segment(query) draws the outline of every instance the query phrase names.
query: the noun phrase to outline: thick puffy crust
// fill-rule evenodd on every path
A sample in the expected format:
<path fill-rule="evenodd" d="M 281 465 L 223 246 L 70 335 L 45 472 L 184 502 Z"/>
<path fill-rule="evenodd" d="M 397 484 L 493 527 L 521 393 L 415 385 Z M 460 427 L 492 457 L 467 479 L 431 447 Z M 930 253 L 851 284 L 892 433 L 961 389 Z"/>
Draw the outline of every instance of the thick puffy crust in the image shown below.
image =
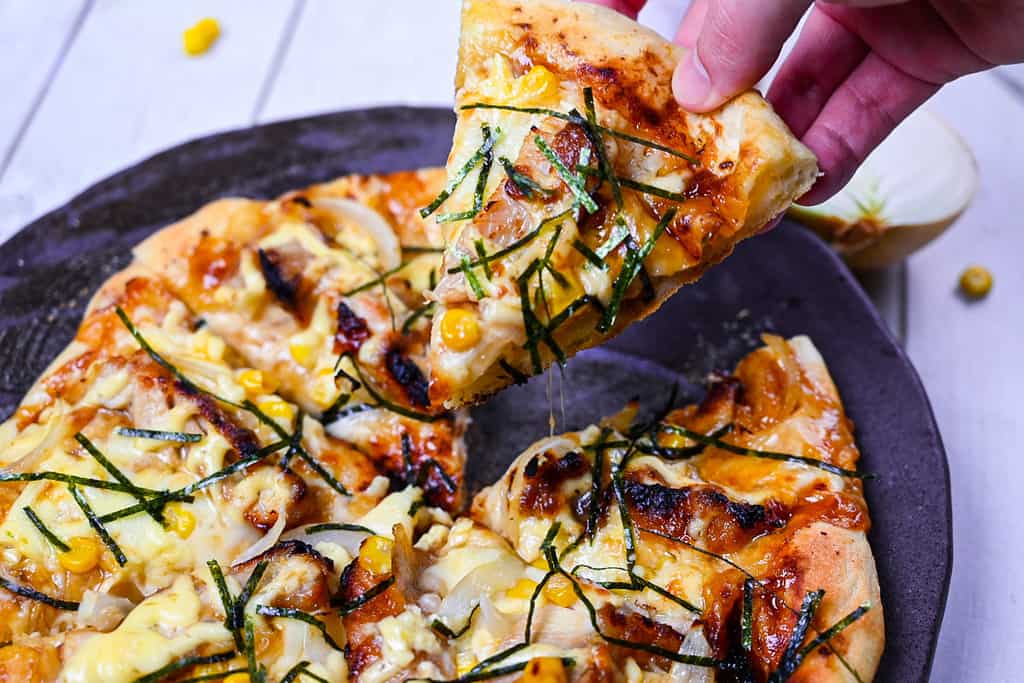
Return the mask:
<path fill-rule="evenodd" d="M 499 300 L 516 294 L 517 280 L 531 258 L 507 257 L 498 267 L 498 283 L 484 283 L 485 296 L 455 269 L 478 254 L 478 241 L 495 252 L 571 206 L 574 199 L 534 146 L 534 136 L 544 138 L 567 168 L 575 168 L 580 152 L 590 152 L 591 166 L 598 151 L 581 126 L 544 113 L 495 109 L 493 105 L 562 112 L 585 111 L 584 88 L 592 88 L 598 124 L 688 155 L 695 163 L 604 132 L 602 145 L 616 176 L 675 194 L 674 199 L 623 185 L 623 215 L 637 245 L 642 244 L 669 209 L 679 212 L 644 263 L 651 281 L 651 296 L 630 287 L 612 328 L 597 331 L 598 316 L 588 309 L 563 324 L 554 337 L 567 356 L 604 341 L 655 310 L 682 285 L 698 279 L 706 269 L 724 259 L 739 241 L 756 234 L 812 185 L 817 171 L 814 155 L 796 139 L 758 93 L 746 92 L 707 116 L 683 112 L 671 94 L 671 76 L 684 51 L 618 13 L 594 5 L 556 0 L 465 0 L 456 87 L 458 119 L 448 166 L 451 178 L 481 145 L 481 125 L 501 131 L 492 154 L 509 159 L 516 169 L 550 190 L 542 201 L 522 196 L 497 165 L 484 186 L 482 210 L 471 219 L 448 222 L 447 274 L 433 294 L 440 304 L 434 328 L 450 308 L 473 308 L 482 320 L 483 337 L 473 355 L 449 352 L 435 333 L 432 393 L 450 407 L 478 401 L 513 381 L 515 374 L 499 368 L 499 359 L 525 375 L 536 374 L 539 362 L 525 348 L 525 316 L 517 332 Z M 593 250 L 614 230 L 616 212 L 607 183 L 593 176 L 583 182 L 601 209 L 575 220 L 564 236 L 570 242 L 577 238 Z M 473 173 L 442 206 L 451 213 L 474 203 Z M 611 288 L 589 273 L 574 290 L 610 304 Z M 570 253 L 555 266 L 564 273 L 588 267 L 585 261 Z M 612 279 L 625 249 L 604 256 Z M 539 367 L 561 358 L 541 343 Z"/>

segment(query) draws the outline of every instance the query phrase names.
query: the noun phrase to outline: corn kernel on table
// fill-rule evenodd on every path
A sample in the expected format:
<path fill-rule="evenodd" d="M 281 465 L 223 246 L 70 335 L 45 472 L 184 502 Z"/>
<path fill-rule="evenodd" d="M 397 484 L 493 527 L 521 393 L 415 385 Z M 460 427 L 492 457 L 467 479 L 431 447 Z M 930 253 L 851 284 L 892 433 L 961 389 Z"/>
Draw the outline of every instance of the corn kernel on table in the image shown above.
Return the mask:
<path fill-rule="evenodd" d="M 163 148 L 211 132 L 325 111 L 379 104 L 450 104 L 458 19 L 458 0 L 365 2 L 328 0 L 127 2 L 108 0 L 51 0 L 44 3 L 0 2 L 0 93 L 0 241 L 101 178 Z M 1019 255 L 1024 244 L 1021 152 L 1024 148 L 1024 65 L 962 79 L 942 91 L 928 105 L 964 137 L 977 156 L 982 181 L 973 205 L 951 231 L 901 266 L 868 277 L 865 285 L 920 372 L 929 394 L 949 453 L 954 501 L 955 557 L 951 591 L 933 671 L 935 681 L 1018 681 L 1017 645 L 1024 637 L 1017 604 L 1024 597 L 1016 569 L 1024 559 L 1024 526 L 1016 523 L 1019 496 L 1024 495 L 1024 464 L 1014 448 L 1024 440 L 1024 424 L 1014 398 L 1024 382 L 1021 337 L 1024 332 L 1024 275 Z M 970 263 L 984 264 L 994 273 L 995 287 L 985 300 L 969 304 L 955 294 L 959 272 Z M 653 0 L 640 19 L 670 36 L 684 9 L 685 0 Z M 219 20 L 219 34 L 198 21 L 209 16 Z M 182 34 L 194 26 L 188 47 Z"/>

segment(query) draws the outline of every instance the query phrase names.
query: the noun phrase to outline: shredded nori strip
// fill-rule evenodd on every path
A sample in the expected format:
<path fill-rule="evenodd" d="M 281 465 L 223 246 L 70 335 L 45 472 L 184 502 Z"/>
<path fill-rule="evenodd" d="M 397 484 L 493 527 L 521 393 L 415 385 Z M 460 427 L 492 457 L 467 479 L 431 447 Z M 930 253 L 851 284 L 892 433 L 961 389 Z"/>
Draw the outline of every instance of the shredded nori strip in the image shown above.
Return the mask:
<path fill-rule="evenodd" d="M 431 628 L 437 631 L 447 638 L 453 640 L 458 638 L 465 634 L 471 626 L 473 618 L 480 606 L 478 602 L 471 610 L 465 624 L 461 629 L 453 630 L 446 625 L 437 618 L 433 619 L 430 624 Z"/>
<path fill-rule="evenodd" d="M 238 629 L 234 627 L 234 600 L 227 585 L 222 569 L 216 559 L 212 559 L 206 562 L 217 589 L 225 615 L 224 624 L 225 628 L 231 632 L 234 639 L 237 650 L 241 651 L 244 647 L 242 640 L 241 634 Z"/>
<path fill-rule="evenodd" d="M 223 680 L 234 674 L 243 673 L 247 673 L 247 668 L 236 668 L 234 669 L 230 669 L 220 672 L 205 674 L 176 681 L 176 683 L 202 683 L 206 681 Z"/>
<path fill-rule="evenodd" d="M 615 226 L 612 231 L 607 240 L 594 251 L 596 255 L 603 260 L 625 240 L 630 234 L 621 216 L 616 219 Z"/>
<path fill-rule="evenodd" d="M 483 125 L 484 136 L 483 143 L 448 182 L 436 198 L 419 212 L 422 219 L 426 218 L 440 207 L 450 196 L 476 166 L 485 160 L 485 157 L 491 153 L 500 131 L 493 135 L 489 135 L 489 127 Z"/>
<path fill-rule="evenodd" d="M 432 317 L 437 303 L 432 301 L 421 306 L 415 310 L 406 318 L 401 327 L 401 333 L 404 335 L 409 334 L 414 324 L 422 317 Z"/>
<path fill-rule="evenodd" d="M 256 657 L 254 627 L 253 620 L 247 615 L 244 620 L 244 639 L 245 651 L 249 676 L 249 683 L 263 683 L 266 679 L 265 671 L 262 665 L 258 664 Z"/>
<path fill-rule="evenodd" d="M 572 244 L 575 249 L 590 263 L 601 270 L 607 270 L 608 266 L 596 252 L 595 252 L 580 239 L 576 238 Z"/>
<path fill-rule="evenodd" d="M 319 683 L 331 683 L 326 679 L 307 670 L 311 662 L 307 661 L 301 661 L 289 670 L 281 681 L 281 683 L 292 683 L 297 680 L 301 674 Z"/>
<path fill-rule="evenodd" d="M 775 460 L 814 467 L 839 476 L 863 479 L 872 479 L 875 475 L 845 469 L 827 462 L 813 458 L 784 453 L 747 448 L 726 442 L 718 438 L 701 434 L 677 425 L 662 424 L 659 429 L 682 435 L 707 446 L 712 446 L 737 455 L 755 457 Z"/>
<path fill-rule="evenodd" d="M 254 568 L 238 597 L 233 601 L 232 623 L 233 629 L 241 629 L 246 625 L 247 617 L 244 612 L 247 604 L 256 590 L 262 578 L 268 567 L 268 562 L 262 559 Z"/>
<path fill-rule="evenodd" d="M 144 492 L 140 489 L 124 474 L 82 433 L 78 432 L 74 437 L 83 448 L 109 473 L 120 483 L 127 488 L 129 493 L 145 508 L 147 513 L 159 524 L 164 525 L 164 518 L 160 504 L 147 497 Z"/>
<path fill-rule="evenodd" d="M 598 332 L 608 332 L 616 322 L 617 315 L 628 288 L 642 268 L 644 259 L 651 253 L 657 241 L 665 231 L 668 225 L 674 218 L 676 214 L 675 209 L 670 209 L 662 217 L 649 238 L 639 250 L 630 245 L 626 258 L 618 275 L 613 285 L 613 294 L 606 308 L 605 315 L 597 327 Z"/>
<path fill-rule="evenodd" d="M 529 378 L 525 373 L 523 373 L 509 363 L 504 359 L 499 359 L 499 365 L 511 378 L 514 384 L 519 385 L 525 384 Z"/>
<path fill-rule="evenodd" d="M 534 192 L 546 196 L 554 195 L 554 191 L 543 187 L 527 175 L 517 170 L 513 164 L 505 157 L 500 157 L 499 161 L 509 179 L 526 198 L 532 199 Z"/>
<path fill-rule="evenodd" d="M 0 483 L 37 481 L 45 480 L 77 485 L 86 488 L 92 488 L 130 493 L 131 489 L 117 482 L 102 480 L 74 475 L 70 475 L 54 471 L 15 473 L 8 472 L 0 473 Z M 158 491 L 150 489 L 140 488 L 147 496 L 165 496 L 167 491 Z"/>
<path fill-rule="evenodd" d="M 752 618 L 753 602 L 753 593 L 755 585 L 754 579 L 749 578 L 745 578 L 743 588 L 743 598 L 741 616 L 741 646 L 745 652 L 750 653 L 753 646 L 753 622 Z"/>
<path fill-rule="evenodd" d="M 622 186 L 650 195 L 656 196 L 678 202 L 684 202 L 688 198 L 682 193 L 676 193 L 656 186 L 643 183 L 626 178 L 619 177 L 617 180 Z"/>
<path fill-rule="evenodd" d="M 479 280 L 473 272 L 471 262 L 467 256 L 463 256 L 461 260 L 461 270 L 466 278 L 467 283 L 477 300 L 481 300 L 485 298 L 487 294 Z"/>
<path fill-rule="evenodd" d="M 653 141 L 603 126 L 598 125 L 598 129 L 603 133 L 663 152 L 683 159 L 694 165 L 700 165 L 700 160 L 692 156 Z M 520 113 L 546 115 L 567 121 L 574 122 L 574 118 L 569 114 L 549 109 L 533 107 L 519 107 L 508 105 L 502 105 L 482 103 L 471 103 L 460 107 L 460 110 L 481 109 L 493 109 L 511 111 Z"/>
<path fill-rule="evenodd" d="M 74 484 L 70 484 L 68 488 L 72 496 L 84 514 L 89 524 L 98 535 L 111 552 L 119 566 L 124 567 L 127 563 L 127 559 L 123 552 L 109 533 L 103 524 Z M 143 509 L 148 509 L 144 504 Z"/>
<path fill-rule="evenodd" d="M 587 87 L 583 90 L 586 116 L 585 123 L 582 127 L 588 139 L 595 150 L 601 171 L 605 180 L 609 183 L 617 207 L 622 208 L 623 202 L 620 186 L 606 152 L 597 120 L 592 88 Z"/>
<path fill-rule="evenodd" d="M 125 437 L 182 443 L 198 443 L 203 439 L 203 434 L 193 433 L 168 431 L 134 428 L 119 427 L 116 431 L 117 434 Z"/>
<path fill-rule="evenodd" d="M 477 215 L 483 209 L 483 196 L 493 163 L 493 147 L 500 132 L 500 128 L 495 132 L 492 140 L 492 132 L 488 124 L 482 124 L 482 131 L 485 141 L 484 146 L 485 150 L 474 193 L 472 210 L 446 214 L 439 214 L 436 219 L 437 223 L 453 222 L 470 219 Z"/>
<path fill-rule="evenodd" d="M 384 272 L 371 280 L 360 285 L 354 288 L 342 293 L 342 296 L 349 297 L 367 290 L 379 285 L 386 286 L 386 280 L 409 265 L 413 261 L 407 261 L 397 266 Z"/>
<path fill-rule="evenodd" d="M 561 179 L 575 196 L 577 201 L 590 213 L 596 213 L 599 208 L 595 200 L 589 195 L 583 182 L 580 177 L 570 171 L 554 151 L 538 134 L 534 139 L 534 143 L 547 159 Z"/>
<path fill-rule="evenodd" d="M 224 662 L 231 659 L 236 655 L 233 651 L 203 656 L 187 656 L 174 661 L 157 670 L 136 679 L 133 683 L 156 683 L 165 679 L 175 673 L 187 668 Z M 219 676 L 226 676 L 229 672 L 224 672 Z M 197 680 L 205 680 L 201 678 Z"/>
<path fill-rule="evenodd" d="M 339 609 L 340 616 L 346 616 L 354 612 L 384 592 L 395 583 L 395 577 L 392 575 L 373 586 L 366 591 L 361 595 L 350 601 L 337 603 L 333 604 Z"/>
<path fill-rule="evenodd" d="M 71 549 L 67 544 L 58 537 L 47 527 L 33 510 L 28 506 L 24 506 L 22 509 L 30 521 L 49 543 L 62 552 L 67 552 Z"/>
<path fill-rule="evenodd" d="M 768 679 L 770 683 L 781 683 L 787 680 L 791 676 L 802 661 L 800 654 L 802 645 L 817 609 L 826 591 L 820 589 L 806 594 L 802 604 L 797 622 L 793 629 L 787 646 L 775 670 L 771 674 Z"/>
<path fill-rule="evenodd" d="M 435 415 L 423 413 L 398 405 L 382 396 L 366 379 L 356 358 L 350 355 L 350 359 L 353 363 L 358 379 L 362 382 L 363 386 L 372 399 L 377 402 L 377 407 L 383 408 L 389 411 L 408 418 L 423 422 L 432 423 L 444 418 L 447 415 L 443 413 Z"/>
<path fill-rule="evenodd" d="M 487 256 L 486 261 L 492 263 L 517 250 L 533 241 L 548 225 L 564 220 L 572 214 L 572 210 L 568 210 L 546 219 L 541 222 L 536 228 L 506 247 Z M 463 265 L 447 269 L 448 274 L 453 274 L 463 271 Z M 483 265 L 483 260 L 478 260 L 469 262 L 469 267 L 475 267 Z"/>
<path fill-rule="evenodd" d="M 307 535 L 324 532 L 338 530 L 364 533 L 375 536 L 376 532 L 368 527 L 360 525 L 347 523 L 337 523 L 329 522 L 312 525 L 304 529 Z"/>
<path fill-rule="evenodd" d="M 79 603 L 74 601 L 68 601 L 54 598 L 29 587 L 20 585 L 0 576 L 0 587 L 12 593 L 47 605 L 59 609 L 69 611 L 76 611 L 79 607 Z"/>
<path fill-rule="evenodd" d="M 337 643 L 330 635 L 324 622 L 309 613 L 294 608 L 276 607 L 261 604 L 256 606 L 256 613 L 265 616 L 277 618 L 287 618 L 301 621 L 319 630 L 327 644 L 335 650 L 343 652 L 344 648 Z"/>

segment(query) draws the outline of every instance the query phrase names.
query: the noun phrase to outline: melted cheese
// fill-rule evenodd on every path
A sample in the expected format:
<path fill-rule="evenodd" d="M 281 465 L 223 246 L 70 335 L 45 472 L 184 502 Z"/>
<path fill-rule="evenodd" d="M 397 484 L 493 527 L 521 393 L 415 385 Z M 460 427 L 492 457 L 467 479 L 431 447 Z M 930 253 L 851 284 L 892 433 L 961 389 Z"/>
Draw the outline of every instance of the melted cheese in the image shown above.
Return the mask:
<path fill-rule="evenodd" d="M 209 644 L 217 646 L 217 652 L 231 648 L 231 636 L 221 623 L 202 621 L 200 615 L 200 598 L 188 576 L 180 576 L 172 587 L 145 600 L 129 613 L 120 626 L 110 633 L 98 635 L 85 642 L 66 664 L 60 679 L 63 683 L 92 683 L 99 680 L 108 683 L 130 683 L 140 676 L 152 672 L 193 651 L 200 645 Z"/>

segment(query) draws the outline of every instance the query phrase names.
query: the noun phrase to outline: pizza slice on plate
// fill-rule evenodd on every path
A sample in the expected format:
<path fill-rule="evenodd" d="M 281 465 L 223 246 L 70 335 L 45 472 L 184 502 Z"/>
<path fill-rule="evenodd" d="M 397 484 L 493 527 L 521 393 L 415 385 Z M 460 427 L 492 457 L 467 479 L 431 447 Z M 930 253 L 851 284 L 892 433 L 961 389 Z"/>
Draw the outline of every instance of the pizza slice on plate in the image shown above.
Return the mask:
<path fill-rule="evenodd" d="M 683 52 L 657 35 L 607 8 L 561 0 L 465 0 L 456 81 L 457 124 L 443 191 L 421 211 L 445 227 L 446 247 L 443 276 L 431 295 L 438 305 L 433 321 L 431 355 L 431 400 L 450 407 L 471 403 L 604 340 L 656 309 L 669 295 L 730 253 L 737 242 L 758 232 L 810 187 L 816 175 L 816 161 L 756 92 L 745 93 L 708 116 L 682 112 L 671 95 L 671 75 Z"/>

